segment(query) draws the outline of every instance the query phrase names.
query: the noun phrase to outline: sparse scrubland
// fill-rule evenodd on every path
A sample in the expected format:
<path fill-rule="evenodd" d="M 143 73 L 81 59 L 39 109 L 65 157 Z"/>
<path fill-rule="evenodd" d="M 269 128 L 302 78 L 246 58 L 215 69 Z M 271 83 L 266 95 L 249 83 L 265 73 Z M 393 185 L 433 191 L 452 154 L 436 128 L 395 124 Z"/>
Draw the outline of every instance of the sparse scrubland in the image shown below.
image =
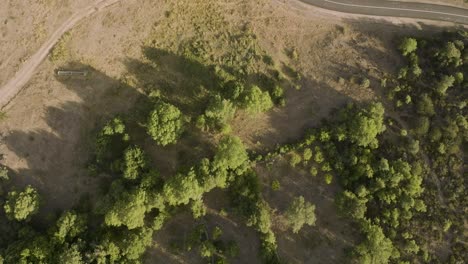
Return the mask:
<path fill-rule="evenodd" d="M 280 252 L 285 235 L 295 243 L 302 243 L 301 234 L 328 224 L 326 215 L 318 215 L 322 203 L 298 193 L 276 175 L 286 171 L 291 182 L 300 181 L 298 174 L 305 175 L 307 181 L 322 186 L 326 193 L 331 185 L 336 188 L 331 197 L 340 222 L 349 226 L 349 234 L 335 233 L 347 240 L 346 249 L 335 249 L 340 259 L 330 258 L 323 263 L 465 263 L 467 250 L 465 229 L 468 204 L 465 187 L 464 158 L 468 128 L 466 104 L 467 100 L 468 32 L 463 30 L 440 33 L 429 38 L 410 36 L 395 39 L 393 45 L 404 63 L 395 74 L 386 71 L 377 82 L 369 76 L 360 76 L 355 86 L 374 90 L 377 95 L 372 101 L 349 102 L 335 109 L 324 119 L 303 129 L 301 137 L 284 140 L 271 149 L 248 145 L 232 129 L 239 112 L 253 119 L 271 111 L 280 111 L 288 105 L 287 90 L 301 92 L 302 74 L 294 66 L 301 58 L 295 48 L 284 50 L 287 61 L 281 61 L 264 49 L 248 22 L 234 25 L 210 1 L 187 1 L 171 5 L 142 46 L 142 60 L 128 60 L 129 70 L 120 80 L 120 89 L 131 91 L 136 87 L 140 91 L 131 107 L 109 118 L 88 137 L 93 138 L 86 168 L 87 177 L 99 179 L 101 186 L 94 197 L 85 196 L 69 210 L 45 217 L 39 215 L 44 201 L 34 186 L 16 187 L 10 178 L 19 176 L 0 165 L 0 263 L 156 263 L 145 254 L 158 247 L 154 240 L 170 222 L 183 214 L 194 227 L 168 242 L 167 251 L 174 256 L 190 254 L 192 263 L 283 263 L 301 263 Z M 256 242 L 247 241 L 247 236 L 234 236 L 225 229 L 220 219 L 215 226 L 207 224 L 210 215 L 254 230 Z M 175 148 L 180 150 L 174 171 L 161 169 L 163 162 L 155 162 Z M 51 61 L 67 60 L 66 44 L 60 42 L 51 55 Z M 240 251 L 253 245 L 258 254 L 249 260 L 239 260 Z M 333 243 L 328 240 L 315 240 L 297 247 L 305 250 L 314 243 Z M 222 208 L 213 209 L 210 204 L 224 200 Z M 187 21 L 172 26 L 174 19 Z M 8 115 L 0 112 L 0 122 Z M 294 122 L 285 117 L 283 122 Z"/>

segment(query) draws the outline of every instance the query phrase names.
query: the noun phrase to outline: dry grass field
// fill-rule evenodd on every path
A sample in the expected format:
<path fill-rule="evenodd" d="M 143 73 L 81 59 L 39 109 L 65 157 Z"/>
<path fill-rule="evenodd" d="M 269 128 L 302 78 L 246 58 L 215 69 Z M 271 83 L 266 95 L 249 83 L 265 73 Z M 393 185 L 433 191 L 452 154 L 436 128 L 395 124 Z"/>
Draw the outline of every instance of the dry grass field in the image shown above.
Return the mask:
<path fill-rule="evenodd" d="M 100 181 L 88 175 L 86 167 L 93 144 L 93 134 L 111 116 L 124 112 L 135 104 L 148 83 L 173 80 L 173 89 L 182 89 L 185 82 L 178 82 L 177 72 L 170 76 L 161 76 L 177 57 L 169 58 L 161 64 L 154 64 L 144 55 L 145 47 L 152 47 L 173 54 L 180 53 L 182 44 L 194 38 L 202 39 L 211 57 L 205 58 L 210 63 L 221 57 L 226 47 L 221 36 L 224 32 L 235 35 L 241 27 L 247 27 L 254 37 L 251 41 L 272 58 L 276 69 L 282 73 L 292 68 L 300 74 L 301 79 L 286 88 L 286 106 L 255 116 L 239 111 L 232 122 L 233 134 L 238 135 L 251 150 L 273 149 L 277 144 L 291 141 L 302 136 L 304 129 L 316 125 L 335 108 L 353 101 L 369 101 L 375 98 L 380 78 L 395 71 L 401 62 L 394 49 L 396 38 L 406 33 L 425 34 L 444 29 L 427 23 L 403 24 L 380 19 L 339 16 L 304 7 L 292 1 L 262 0 L 219 1 L 203 0 L 129 0 L 123 1 L 80 23 L 59 43 L 63 51 L 54 58 L 44 61 L 28 84 L 5 110 L 6 117 L 0 121 L 0 152 L 3 156 L 1 163 L 14 171 L 13 181 L 16 186 L 34 185 L 45 199 L 40 213 L 46 218 L 60 209 L 70 208 L 85 194 L 99 200 Z M 274 214 L 273 230 L 277 235 L 280 255 L 292 263 L 343 263 L 345 249 L 355 243 L 356 235 L 352 231 L 351 224 L 338 216 L 333 200 L 339 188 L 337 183 L 326 185 L 321 177 L 314 178 L 299 169 L 292 169 L 282 159 L 270 167 L 258 166 L 264 196 L 276 212 L 283 212 L 294 196 L 302 195 L 316 205 L 317 223 L 316 227 L 306 227 L 299 235 L 286 230 L 278 214 Z M 6 8 L 0 8 L 0 43 L 0 86 L 13 76 L 24 60 L 33 53 L 57 26 L 70 14 L 88 4 L 91 0 L 74 1 L 42 0 L 7 0 Z M 207 217 L 203 218 L 209 228 L 222 227 L 224 238 L 238 241 L 240 253 L 233 263 L 259 263 L 257 234 L 229 212 L 221 213 L 228 205 L 226 192 L 213 190 L 205 199 L 209 208 Z M 154 247 L 147 256 L 147 263 L 201 263 L 202 259 L 194 252 L 174 252 L 170 243 L 187 235 L 201 220 L 194 220 L 188 213 L 181 213 L 170 220 L 154 239 Z M 177 157 L 194 149 L 193 143 L 188 139 L 175 148 L 159 149 L 149 143 L 145 144 L 162 175 L 171 175 L 178 169 Z M 86 69 L 90 74 L 85 77 L 56 77 L 53 72 L 58 69 Z M 356 79 L 367 75 L 372 83 L 369 88 L 359 87 Z M 278 180 L 281 185 L 280 191 L 272 191 L 270 187 L 273 179 Z M 201 140 L 209 144 L 214 139 L 205 135 Z M 453 0 L 454 5 L 467 6 L 463 1 Z M 152 63 L 153 68 L 144 67 Z"/>

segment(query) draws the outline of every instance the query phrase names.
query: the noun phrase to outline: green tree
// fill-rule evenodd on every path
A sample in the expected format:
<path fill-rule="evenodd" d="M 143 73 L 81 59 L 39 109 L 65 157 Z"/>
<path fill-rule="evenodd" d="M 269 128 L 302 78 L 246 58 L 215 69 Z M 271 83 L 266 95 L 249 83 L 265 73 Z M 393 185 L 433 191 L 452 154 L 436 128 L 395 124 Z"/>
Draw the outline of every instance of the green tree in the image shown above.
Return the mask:
<path fill-rule="evenodd" d="M 435 115 L 434 105 L 432 100 L 430 96 L 427 94 L 423 94 L 419 100 L 418 99 L 417 108 L 417 113 L 423 115 L 431 116 Z"/>
<path fill-rule="evenodd" d="M 202 199 L 198 199 L 200 200 L 193 200 L 190 207 L 194 218 L 197 219 L 205 215 L 206 213 L 206 208 L 204 204 Z"/>
<path fill-rule="evenodd" d="M 332 183 L 333 179 L 333 176 L 330 174 L 328 173 L 324 175 L 325 181 L 327 185 L 328 183 L 328 185 Z"/>
<path fill-rule="evenodd" d="M 230 120 L 234 117 L 236 110 L 235 105 L 230 101 L 222 98 L 218 95 L 212 99 L 207 108 L 204 114 L 206 120 L 211 124 L 217 128 L 221 128 L 227 125 Z"/>
<path fill-rule="evenodd" d="M 202 196 L 205 191 L 198 181 L 195 172 L 192 170 L 190 170 L 187 175 L 183 174 L 178 174 L 167 181 L 163 188 L 163 195 L 164 199 L 168 204 L 173 206 L 177 205 L 181 205 L 188 204 L 192 200 L 201 200 Z"/>
<path fill-rule="evenodd" d="M 443 75 L 440 81 L 437 83 L 436 87 L 436 91 L 441 95 L 445 95 L 447 89 L 453 86 L 455 82 L 455 77 L 451 76 Z"/>
<path fill-rule="evenodd" d="M 180 110 L 176 106 L 164 102 L 160 102 L 156 104 L 154 110 L 150 114 L 147 123 L 147 132 L 153 139 L 159 145 L 166 146 L 166 145 L 175 143 L 183 132 L 183 116 Z"/>
<path fill-rule="evenodd" d="M 122 171 L 123 169 L 123 177 L 127 179 L 132 180 L 136 179 L 146 167 L 147 165 L 145 154 L 141 148 L 134 146 L 135 147 L 130 147 L 125 150 L 124 157 L 124 161 Z"/>
<path fill-rule="evenodd" d="M 271 232 L 271 210 L 267 203 L 265 201 L 261 200 L 256 203 L 255 207 L 256 207 L 254 214 L 251 215 L 248 220 L 247 223 L 248 226 L 254 226 L 260 233 L 265 234 Z"/>
<path fill-rule="evenodd" d="M 443 65 L 447 65 L 451 63 L 453 63 L 457 66 L 462 63 L 461 56 L 461 52 L 457 47 L 454 42 L 447 42 L 444 47 L 443 47 L 439 53 L 439 59 L 441 60 L 442 64 Z"/>
<path fill-rule="evenodd" d="M 315 213 L 315 205 L 305 201 L 303 196 L 299 196 L 294 199 L 292 203 L 288 209 L 286 213 L 286 218 L 294 233 L 298 233 L 301 228 L 302 228 L 304 224 L 312 226 L 315 225 L 316 218 Z"/>
<path fill-rule="evenodd" d="M 128 260 L 135 260 L 140 259 L 145 251 L 146 251 L 147 247 L 151 245 L 152 241 L 153 231 L 149 228 L 140 228 L 133 230 L 128 230 L 119 235 L 122 237 L 118 241 L 118 246 L 122 255 Z M 122 261 L 119 263 L 135 263 L 128 261 Z"/>
<path fill-rule="evenodd" d="M 417 48 L 417 44 L 418 44 L 416 39 L 408 37 L 405 37 L 401 42 L 398 48 L 402 53 L 404 57 L 414 52 Z"/>
<path fill-rule="evenodd" d="M 6 202 L 4 206 L 5 212 L 8 218 L 18 220 L 18 221 L 27 220 L 39 210 L 39 201 L 40 197 L 36 190 L 32 186 L 28 186 L 21 192 L 13 191 L 9 192 L 7 198 Z"/>
<path fill-rule="evenodd" d="M 59 244 L 63 244 L 67 239 L 73 239 L 81 233 L 85 231 L 86 227 L 86 222 L 84 217 L 72 211 L 66 212 L 62 214 L 60 218 L 57 220 L 56 225 L 53 230 L 53 237 L 55 241 Z"/>
<path fill-rule="evenodd" d="M 366 237 L 364 241 L 356 247 L 354 252 L 357 256 L 357 263 L 366 264 L 384 264 L 389 263 L 390 258 L 396 256 L 394 253 L 394 248 L 392 243 L 390 239 L 386 238 L 382 230 L 379 226 L 366 223 L 364 225 L 365 235 Z"/>
<path fill-rule="evenodd" d="M 294 151 L 289 154 L 290 157 L 289 162 L 289 164 L 293 167 L 294 167 L 302 161 L 302 157 L 297 153 Z"/>
<path fill-rule="evenodd" d="M 146 198 L 147 196 L 145 191 L 140 189 L 141 190 L 133 190 L 129 192 L 125 191 L 118 194 L 118 198 L 115 203 L 110 205 L 104 216 L 104 221 L 107 226 L 116 226 L 116 227 L 124 225 L 129 229 L 133 229 L 144 226 L 144 221 L 146 210 Z"/>
<path fill-rule="evenodd" d="M 234 171 L 239 175 L 246 170 L 249 159 L 248 155 L 242 142 L 238 137 L 230 136 L 225 136 L 219 142 L 213 162 L 214 167 L 219 169 L 226 170 L 230 170 Z"/>
<path fill-rule="evenodd" d="M 205 258 L 208 258 L 212 256 L 216 253 L 216 248 L 211 241 L 207 240 L 203 242 L 202 243 L 200 247 L 200 255 Z"/>
<path fill-rule="evenodd" d="M 273 107 L 273 103 L 271 98 L 268 92 L 264 92 L 257 86 L 253 86 L 246 94 L 244 98 L 243 105 L 247 110 L 249 112 L 254 114 L 264 112 L 272 108 Z"/>
<path fill-rule="evenodd" d="M 0 165 L 0 180 L 9 180 L 8 170 L 7 168 Z"/>
<path fill-rule="evenodd" d="M 373 103 L 367 108 L 357 112 L 354 116 L 351 116 L 348 123 L 349 137 L 353 143 L 354 142 L 360 146 L 365 147 L 369 146 L 373 147 L 377 147 L 378 144 L 377 135 L 385 131 L 385 126 L 383 122 L 384 114 L 384 106 L 380 103 Z"/>
<path fill-rule="evenodd" d="M 303 154 L 303 158 L 304 162 L 307 162 L 312 158 L 313 154 L 311 149 L 310 148 L 306 148 L 305 150 L 304 148 Z"/>
<path fill-rule="evenodd" d="M 422 116 L 418 118 L 417 117 L 415 124 L 414 132 L 419 135 L 422 136 L 427 134 L 429 130 L 430 126 L 430 120 L 428 117 Z"/>
<path fill-rule="evenodd" d="M 310 170 L 310 174 L 315 177 L 316 175 L 317 177 L 318 171 L 316 167 L 315 167 L 311 167 Z"/>
<path fill-rule="evenodd" d="M 56 263 L 78 264 L 84 264 L 85 262 L 83 261 L 81 253 L 77 245 L 73 245 L 69 247 L 65 247 L 61 252 L 60 251 L 57 257 Z"/>
<path fill-rule="evenodd" d="M 357 220 L 364 219 L 365 214 L 367 210 L 367 199 L 363 197 L 358 197 L 352 192 L 346 190 L 337 196 L 336 202 L 340 211 L 345 215 Z"/>

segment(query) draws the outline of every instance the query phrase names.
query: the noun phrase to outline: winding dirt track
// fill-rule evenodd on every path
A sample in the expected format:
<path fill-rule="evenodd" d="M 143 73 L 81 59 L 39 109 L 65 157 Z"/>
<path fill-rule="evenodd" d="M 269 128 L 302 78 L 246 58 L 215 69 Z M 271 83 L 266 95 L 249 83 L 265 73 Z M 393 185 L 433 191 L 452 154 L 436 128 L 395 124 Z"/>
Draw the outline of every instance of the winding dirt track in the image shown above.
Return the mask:
<path fill-rule="evenodd" d="M 55 44 L 60 40 L 61 36 L 72 28 L 83 19 L 99 11 L 120 1 L 121 0 L 98 0 L 93 4 L 80 10 L 74 14 L 60 26 L 40 48 L 37 52 L 33 55 L 23 64 L 21 69 L 17 72 L 13 78 L 0 88 L 0 109 L 4 108 L 18 93 L 21 89 L 30 79 L 33 75 L 36 69 L 47 56 Z"/>

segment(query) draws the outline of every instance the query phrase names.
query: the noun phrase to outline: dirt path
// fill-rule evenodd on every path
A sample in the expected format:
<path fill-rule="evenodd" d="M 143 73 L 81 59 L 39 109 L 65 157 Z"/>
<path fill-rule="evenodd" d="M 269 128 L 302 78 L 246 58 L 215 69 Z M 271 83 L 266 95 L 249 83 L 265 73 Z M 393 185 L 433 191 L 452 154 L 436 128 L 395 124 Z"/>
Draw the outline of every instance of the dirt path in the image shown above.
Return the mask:
<path fill-rule="evenodd" d="M 87 7 L 86 7 L 74 14 L 60 26 L 40 48 L 37 52 L 33 55 L 23 64 L 21 69 L 17 72 L 13 78 L 2 87 L 0 89 L 0 109 L 2 109 L 18 94 L 21 89 L 30 79 L 33 75 L 36 69 L 47 56 L 55 44 L 60 40 L 61 36 L 72 28 L 83 19 L 103 9 L 120 1 L 121 0 L 98 0 L 93 4 Z"/>

